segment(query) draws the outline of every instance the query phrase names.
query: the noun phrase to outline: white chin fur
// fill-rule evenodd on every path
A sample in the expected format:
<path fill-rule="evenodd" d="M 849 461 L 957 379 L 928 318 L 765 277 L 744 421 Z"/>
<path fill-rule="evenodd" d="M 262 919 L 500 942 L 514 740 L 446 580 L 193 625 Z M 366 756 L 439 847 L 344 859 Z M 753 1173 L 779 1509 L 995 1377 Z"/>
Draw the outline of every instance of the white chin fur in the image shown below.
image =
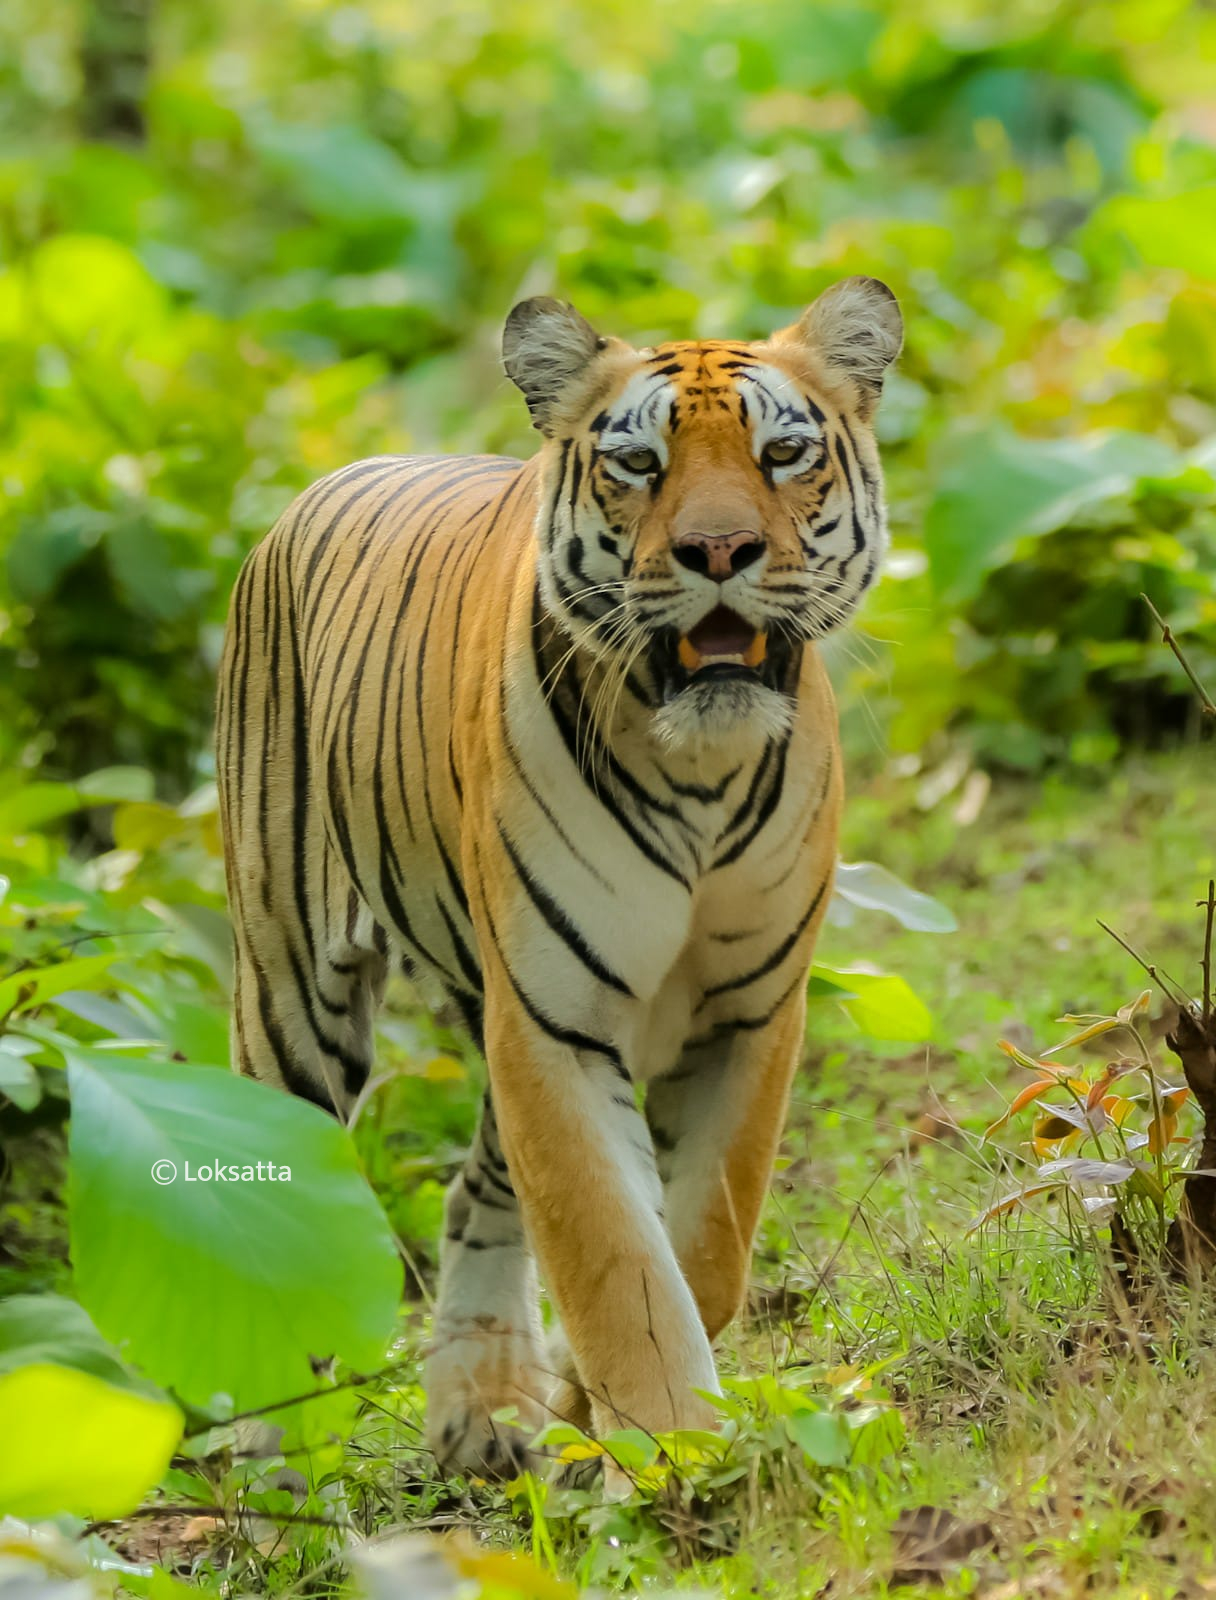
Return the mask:
<path fill-rule="evenodd" d="M 652 725 L 654 735 L 667 751 L 691 751 L 731 740 L 742 746 L 762 746 L 767 740 L 784 736 L 792 726 L 794 705 L 789 698 L 759 683 L 738 678 L 702 683 L 693 682 L 655 714 Z"/>

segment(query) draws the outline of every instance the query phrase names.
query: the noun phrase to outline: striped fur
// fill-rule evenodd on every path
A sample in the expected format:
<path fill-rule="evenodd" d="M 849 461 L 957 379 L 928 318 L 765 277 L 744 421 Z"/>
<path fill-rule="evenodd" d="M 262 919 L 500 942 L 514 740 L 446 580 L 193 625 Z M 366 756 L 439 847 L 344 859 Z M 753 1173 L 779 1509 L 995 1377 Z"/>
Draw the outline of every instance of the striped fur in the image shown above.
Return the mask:
<path fill-rule="evenodd" d="M 886 539 L 880 475 L 870 421 L 881 368 L 898 347 L 898 316 L 888 290 L 852 279 L 767 343 L 677 343 L 640 351 L 597 335 L 556 301 L 525 302 L 508 323 L 506 361 L 546 439 L 533 459 L 409 457 L 363 460 L 312 486 L 249 557 L 234 592 L 220 681 L 217 754 L 236 955 L 233 1049 L 240 1068 L 345 1115 L 372 1069 L 372 1020 L 389 972 L 398 967 L 455 1004 L 487 1058 L 489 1082 L 480 1130 L 449 1195 L 428 1387 L 430 1438 L 444 1466 L 507 1469 L 518 1455 L 491 1415 L 513 1404 L 529 1424 L 557 1413 L 594 1428 L 710 1425 L 716 1380 L 710 1342 L 736 1312 L 803 1033 L 805 975 L 831 888 L 841 790 L 834 707 L 813 641 L 848 617 L 876 573 Z M 717 606 L 768 646 L 761 666 L 681 666 Z M 722 583 L 702 569 L 709 543 L 743 529 L 752 543 Z M 543 1350 L 536 1304 L 538 1264 L 563 1322 L 556 1349 Z"/>

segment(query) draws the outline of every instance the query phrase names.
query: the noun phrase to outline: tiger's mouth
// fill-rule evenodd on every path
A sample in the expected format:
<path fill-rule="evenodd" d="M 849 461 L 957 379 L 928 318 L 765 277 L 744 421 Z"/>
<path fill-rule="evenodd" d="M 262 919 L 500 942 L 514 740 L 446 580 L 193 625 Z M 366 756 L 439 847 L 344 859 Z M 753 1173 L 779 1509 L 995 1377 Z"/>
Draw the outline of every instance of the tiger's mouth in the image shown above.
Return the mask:
<path fill-rule="evenodd" d="M 764 662 L 767 651 L 767 636 L 723 605 L 718 605 L 687 634 L 679 637 L 677 651 L 679 663 L 691 677 L 720 668 L 745 668 L 755 672 Z"/>
<path fill-rule="evenodd" d="M 779 637 L 773 638 L 721 603 L 684 635 L 666 629 L 656 640 L 653 660 L 665 704 L 695 685 L 708 691 L 720 684 L 747 682 L 776 689 L 784 686 L 790 663 L 790 646 Z"/>

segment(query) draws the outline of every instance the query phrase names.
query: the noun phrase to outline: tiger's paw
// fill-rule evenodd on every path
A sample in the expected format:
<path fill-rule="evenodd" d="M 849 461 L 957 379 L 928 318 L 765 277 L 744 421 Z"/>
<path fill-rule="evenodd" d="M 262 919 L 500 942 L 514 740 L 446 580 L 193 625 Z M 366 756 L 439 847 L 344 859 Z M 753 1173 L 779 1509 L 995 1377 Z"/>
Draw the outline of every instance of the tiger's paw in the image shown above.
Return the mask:
<path fill-rule="evenodd" d="M 426 1364 L 427 1436 L 440 1470 L 449 1474 L 469 1474 L 501 1482 L 539 1463 L 528 1444 L 547 1418 L 542 1399 L 552 1380 L 543 1370 L 543 1353 L 531 1330 L 506 1327 L 490 1318 L 479 1318 L 465 1325 L 437 1327 Z M 495 1414 L 514 1412 L 514 1421 L 500 1420 Z"/>

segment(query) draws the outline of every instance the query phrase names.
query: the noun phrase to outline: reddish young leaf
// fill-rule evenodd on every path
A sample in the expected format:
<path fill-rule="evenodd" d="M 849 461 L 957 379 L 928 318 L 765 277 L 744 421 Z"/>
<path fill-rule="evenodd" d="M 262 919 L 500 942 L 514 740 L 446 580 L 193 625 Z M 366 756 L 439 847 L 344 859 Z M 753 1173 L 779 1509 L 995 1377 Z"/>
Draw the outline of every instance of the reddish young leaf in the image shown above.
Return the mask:
<path fill-rule="evenodd" d="M 1006 1125 L 1014 1115 L 1047 1091 L 1058 1086 L 1058 1079 L 1053 1076 L 1044 1076 L 1027 1086 L 1016 1095 L 1000 1118 L 989 1126 L 984 1133 L 982 1141 L 986 1141 Z"/>

